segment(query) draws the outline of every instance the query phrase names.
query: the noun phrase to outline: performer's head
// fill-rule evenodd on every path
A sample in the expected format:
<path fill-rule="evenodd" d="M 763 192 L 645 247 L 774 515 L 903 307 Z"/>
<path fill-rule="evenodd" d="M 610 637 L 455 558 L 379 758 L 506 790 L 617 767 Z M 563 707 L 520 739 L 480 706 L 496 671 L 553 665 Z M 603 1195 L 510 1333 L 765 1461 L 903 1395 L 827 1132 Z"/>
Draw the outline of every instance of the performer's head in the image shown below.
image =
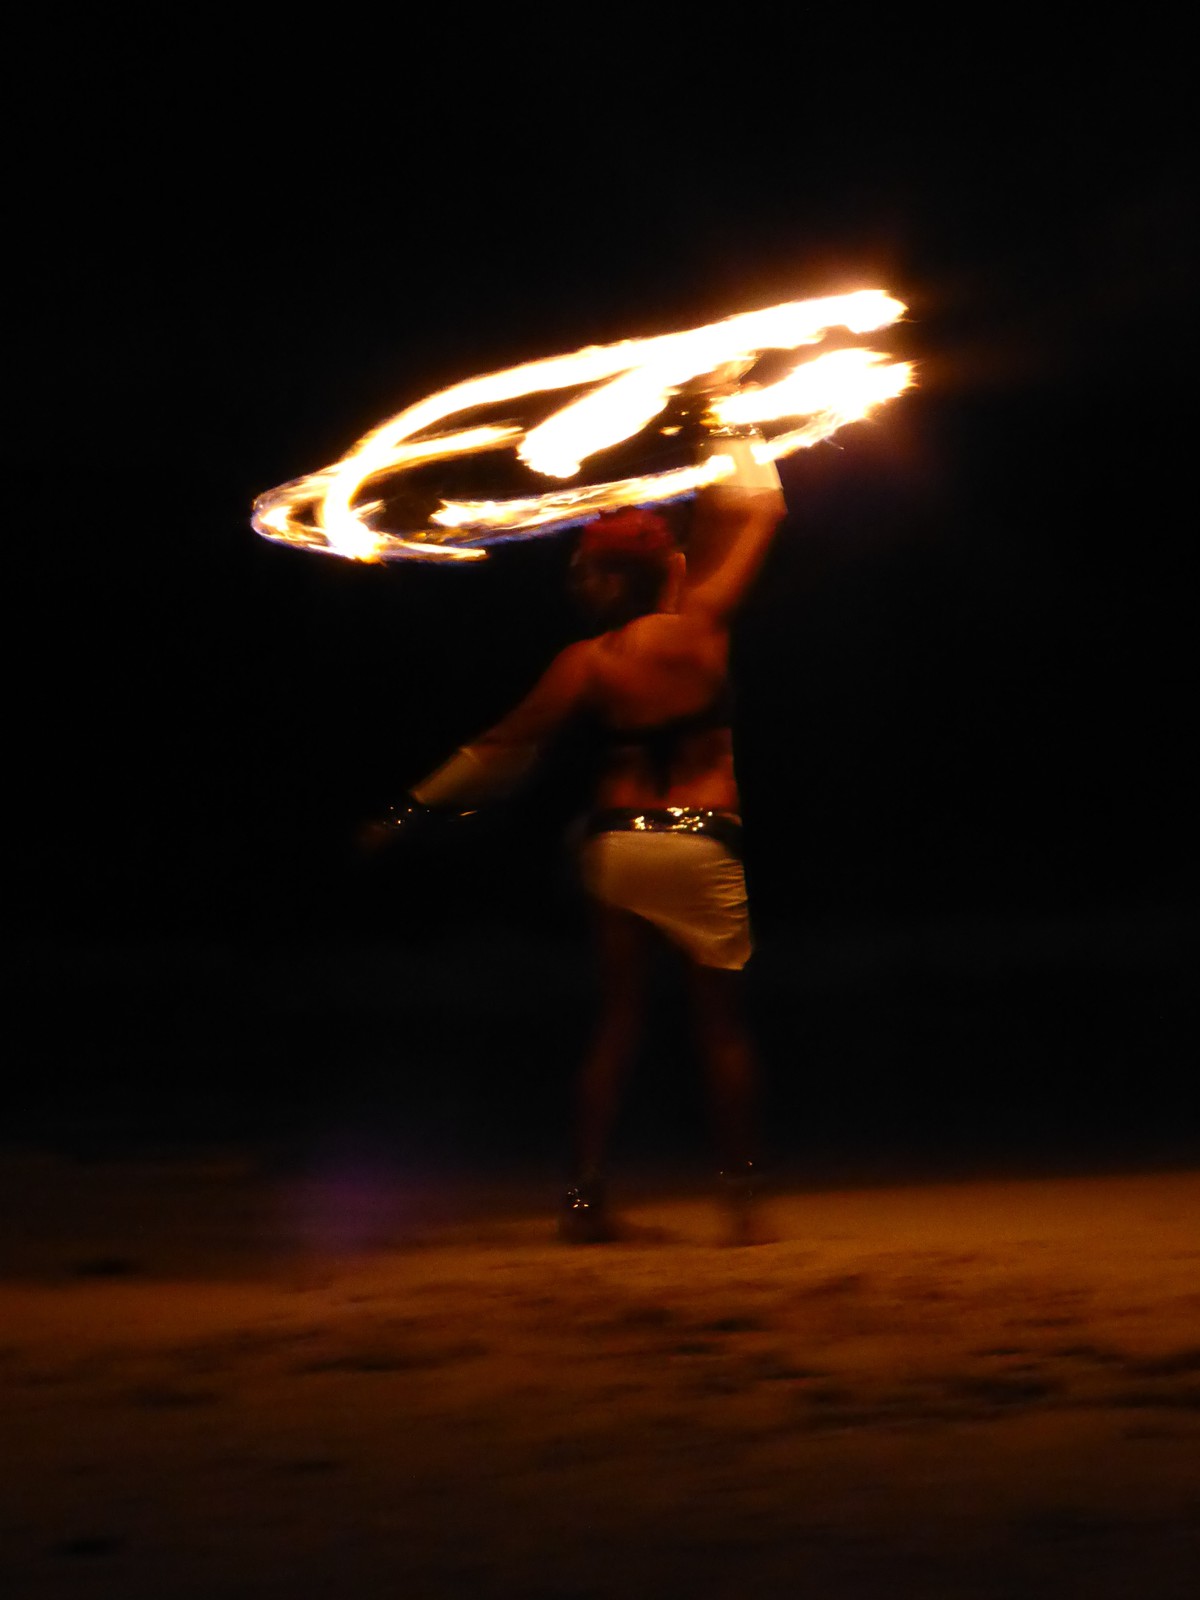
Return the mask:
<path fill-rule="evenodd" d="M 667 517 L 655 511 L 634 507 L 603 514 L 584 528 L 571 565 L 571 589 L 591 620 L 607 630 L 619 627 L 636 618 L 663 609 L 685 562 Z"/>

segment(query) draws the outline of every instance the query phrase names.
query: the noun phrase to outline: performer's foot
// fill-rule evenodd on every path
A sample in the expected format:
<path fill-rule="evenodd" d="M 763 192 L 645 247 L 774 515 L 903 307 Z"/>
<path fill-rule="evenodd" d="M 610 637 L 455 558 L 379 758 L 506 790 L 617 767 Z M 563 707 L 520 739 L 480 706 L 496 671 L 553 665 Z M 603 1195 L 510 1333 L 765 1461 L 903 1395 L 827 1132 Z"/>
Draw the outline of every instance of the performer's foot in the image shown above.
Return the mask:
<path fill-rule="evenodd" d="M 582 1179 L 568 1188 L 563 1198 L 558 1221 L 559 1236 L 565 1243 L 585 1244 L 609 1242 L 617 1235 L 607 1208 L 605 1186 L 601 1179 Z"/>
<path fill-rule="evenodd" d="M 722 1170 L 719 1174 L 719 1189 L 728 1224 L 728 1242 L 736 1247 L 768 1242 L 770 1235 L 764 1226 L 761 1208 L 764 1184 L 761 1170 L 755 1162 L 747 1161 Z"/>

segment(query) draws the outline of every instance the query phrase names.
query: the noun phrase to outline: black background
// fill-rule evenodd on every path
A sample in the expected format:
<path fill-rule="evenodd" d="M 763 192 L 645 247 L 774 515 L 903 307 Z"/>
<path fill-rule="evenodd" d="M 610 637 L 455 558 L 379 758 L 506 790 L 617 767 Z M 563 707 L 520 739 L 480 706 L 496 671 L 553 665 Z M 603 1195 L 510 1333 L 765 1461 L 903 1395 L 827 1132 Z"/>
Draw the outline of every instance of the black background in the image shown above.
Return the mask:
<path fill-rule="evenodd" d="M 471 570 L 360 567 L 263 543 L 248 528 L 254 494 L 333 459 L 387 414 L 461 377 L 590 343 L 649 334 L 808 294 L 882 285 L 911 308 L 889 347 L 917 361 L 920 387 L 870 421 L 783 465 L 790 515 L 737 629 L 738 739 L 760 953 L 752 971 L 778 1147 L 805 1159 L 1174 1156 L 1191 1138 L 1180 1109 L 1192 1059 L 1186 954 L 1192 923 L 1190 478 L 1195 242 L 1179 38 L 1005 23 L 808 33 L 796 22 L 611 24 L 604 37 L 536 39 L 507 19 L 412 36 L 353 25 L 254 38 L 187 15 L 136 37 L 109 30 L 49 51 L 19 119 L 17 184 L 30 276 L 12 310 L 20 356 L 17 481 L 32 492 L 16 548 L 13 636 L 36 624 L 15 682 L 17 974 L 35 1024 L 15 1075 L 18 1135 L 116 1150 L 127 1138 L 266 1138 L 336 1125 L 500 1159 L 553 1153 L 587 1010 L 587 941 L 563 835 L 585 799 L 586 753 L 568 744 L 521 804 L 362 875 L 346 849 L 354 826 L 512 702 L 577 626 L 560 589 L 569 539 L 514 545 Z M 671 988 L 628 1136 L 652 1149 L 696 1148 L 696 1090 L 671 1024 Z"/>

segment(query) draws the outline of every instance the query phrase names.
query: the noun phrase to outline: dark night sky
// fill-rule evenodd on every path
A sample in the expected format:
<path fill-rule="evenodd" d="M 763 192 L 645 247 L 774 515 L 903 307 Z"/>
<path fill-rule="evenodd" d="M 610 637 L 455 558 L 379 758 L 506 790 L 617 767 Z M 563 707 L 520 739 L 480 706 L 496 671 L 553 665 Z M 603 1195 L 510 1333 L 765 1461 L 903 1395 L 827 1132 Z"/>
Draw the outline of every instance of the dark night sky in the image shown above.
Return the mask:
<path fill-rule="evenodd" d="M 424 860 L 390 868 L 389 890 L 346 885 L 342 849 L 350 827 L 519 695 L 574 625 L 557 589 L 566 544 L 521 545 L 471 572 L 359 568 L 263 544 L 246 521 L 254 493 L 333 459 L 371 424 L 444 383 L 532 356 L 698 322 L 789 297 L 879 283 L 911 306 L 893 344 L 920 363 L 920 390 L 784 469 L 791 515 L 737 634 L 741 761 L 761 929 L 779 939 L 836 926 L 963 918 L 1175 920 L 1191 911 L 1191 805 L 1184 789 L 1192 603 L 1184 578 L 1190 519 L 1179 503 L 1190 451 L 1184 393 L 1195 323 L 1183 305 L 1196 257 L 1178 38 L 1034 34 L 910 29 L 869 49 L 856 32 L 764 37 L 728 23 L 710 39 L 674 20 L 651 38 L 615 34 L 582 53 L 502 31 L 342 44 L 294 35 L 283 50 L 178 23 L 125 56 L 113 36 L 78 49 L 27 123 L 34 279 L 27 296 L 36 352 L 27 470 L 53 507 L 30 587 L 55 690 L 24 705 L 31 812 L 18 861 L 27 918 L 49 944 L 401 939 L 487 915 L 515 888 L 517 926 L 571 926 L 558 842 L 578 800 L 570 760 L 551 770 L 525 806 Z M 48 436 L 66 410 L 72 442 L 63 461 Z"/>

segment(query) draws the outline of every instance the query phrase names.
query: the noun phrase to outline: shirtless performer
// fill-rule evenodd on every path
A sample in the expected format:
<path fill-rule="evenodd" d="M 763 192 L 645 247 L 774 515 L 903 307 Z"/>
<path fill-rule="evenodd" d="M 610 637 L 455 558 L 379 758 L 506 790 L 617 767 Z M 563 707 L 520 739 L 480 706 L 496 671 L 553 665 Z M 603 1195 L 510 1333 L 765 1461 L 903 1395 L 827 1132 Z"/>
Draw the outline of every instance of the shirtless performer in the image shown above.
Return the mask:
<path fill-rule="evenodd" d="M 402 829 L 429 808 L 466 810 L 511 791 L 530 768 L 543 744 L 569 719 L 585 713 L 598 721 L 609 753 L 582 849 L 582 878 L 595 907 L 602 997 L 598 1022 L 578 1083 L 574 1180 L 564 1199 L 559 1231 L 566 1240 L 592 1243 L 612 1236 L 603 1183 L 604 1158 L 643 1021 L 648 942 L 656 929 L 683 953 L 708 1085 L 723 1188 L 736 1239 L 748 1239 L 756 1169 L 756 1064 L 741 1014 L 740 978 L 752 950 L 741 856 L 740 801 L 734 769 L 727 673 L 730 618 L 750 587 L 785 511 L 777 471 L 754 460 L 749 437 L 715 434 L 711 448 L 733 456 L 737 471 L 697 497 L 686 559 L 661 515 L 641 508 L 611 513 L 585 527 L 572 568 L 573 585 L 600 632 L 561 651 L 521 704 L 412 790 L 411 801 L 378 827 Z"/>

